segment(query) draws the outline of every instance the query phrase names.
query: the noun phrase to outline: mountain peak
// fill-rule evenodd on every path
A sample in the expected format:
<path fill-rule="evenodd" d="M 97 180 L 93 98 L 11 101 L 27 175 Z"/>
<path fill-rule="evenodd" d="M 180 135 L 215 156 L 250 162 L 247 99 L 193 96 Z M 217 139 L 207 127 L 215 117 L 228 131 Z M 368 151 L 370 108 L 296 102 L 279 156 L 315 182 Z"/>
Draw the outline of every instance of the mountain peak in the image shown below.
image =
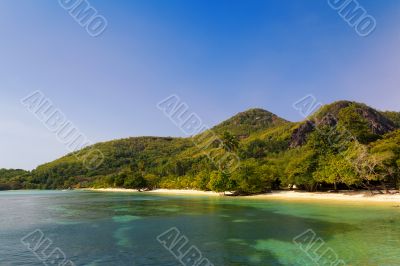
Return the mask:
<path fill-rule="evenodd" d="M 352 105 L 362 108 L 371 108 L 366 105 L 361 103 L 345 100 L 340 100 L 329 104 L 323 105 L 316 113 L 311 116 L 311 118 L 320 119 L 323 117 L 327 115 L 331 115 L 337 117 L 339 113 L 342 109 L 346 108 Z"/>
<path fill-rule="evenodd" d="M 321 122 L 329 120 L 333 118 L 337 120 L 342 118 L 344 112 L 348 111 L 353 112 L 357 114 L 365 120 L 369 125 L 372 131 L 376 134 L 382 135 L 386 133 L 395 129 L 394 123 L 383 113 L 365 104 L 352 101 L 337 101 L 333 103 L 323 106 L 315 115 L 315 119 L 317 122 Z M 331 118 L 327 117 L 330 116 Z M 332 125 L 332 123 L 329 124 Z"/>
<path fill-rule="evenodd" d="M 315 113 L 308 118 L 307 121 L 302 122 L 295 130 L 292 136 L 291 146 L 294 147 L 301 145 L 306 142 L 307 136 L 314 131 L 315 126 L 324 126 L 335 127 L 340 121 L 346 123 L 349 128 L 345 129 L 351 129 L 355 125 L 365 125 L 368 129 L 370 135 L 381 136 L 398 128 L 389 115 L 379 111 L 362 103 L 352 101 L 340 100 L 323 106 Z M 393 118 L 398 118 L 397 114 L 392 114 Z"/>
<path fill-rule="evenodd" d="M 221 133 L 225 131 L 229 131 L 236 135 L 247 136 L 251 133 L 266 129 L 277 125 L 289 122 L 282 118 L 266 110 L 259 108 L 252 108 L 245 111 L 241 112 L 226 120 L 221 123 L 213 128 L 214 132 Z"/>

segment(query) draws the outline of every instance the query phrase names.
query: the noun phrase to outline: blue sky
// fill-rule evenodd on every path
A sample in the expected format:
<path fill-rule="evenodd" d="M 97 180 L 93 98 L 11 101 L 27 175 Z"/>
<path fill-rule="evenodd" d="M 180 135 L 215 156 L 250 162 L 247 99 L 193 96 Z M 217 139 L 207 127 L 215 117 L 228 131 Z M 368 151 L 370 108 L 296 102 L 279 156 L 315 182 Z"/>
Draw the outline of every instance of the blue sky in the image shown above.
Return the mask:
<path fill-rule="evenodd" d="M 89 0 L 90 4 L 108 20 L 108 27 L 100 37 L 92 38 L 55 0 L 0 0 L 0 167 L 30 169 L 68 153 L 65 146 L 20 104 L 20 99 L 39 89 L 93 142 L 140 135 L 183 136 L 182 132 L 156 108 L 156 103 L 172 94 L 178 94 L 207 125 L 213 125 L 239 112 L 252 107 L 261 107 L 289 120 L 296 121 L 303 119 L 291 106 L 295 101 L 310 93 L 323 103 L 344 99 L 360 101 L 379 109 L 400 111 L 400 52 L 400 0 L 359 0 L 360 4 L 377 20 L 377 28 L 369 37 L 360 37 L 325 1 L 291 0 L 142 0 L 124 1 Z"/>

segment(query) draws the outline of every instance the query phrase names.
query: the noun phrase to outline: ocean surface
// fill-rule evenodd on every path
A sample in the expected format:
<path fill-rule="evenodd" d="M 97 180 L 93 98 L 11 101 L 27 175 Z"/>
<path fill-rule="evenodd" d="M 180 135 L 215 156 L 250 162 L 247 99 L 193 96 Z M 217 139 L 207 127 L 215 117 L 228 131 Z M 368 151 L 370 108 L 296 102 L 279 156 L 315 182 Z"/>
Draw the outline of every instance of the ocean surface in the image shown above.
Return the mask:
<path fill-rule="evenodd" d="M 356 203 L 321 203 L 247 199 L 226 197 L 172 195 L 145 193 L 118 193 L 74 191 L 12 191 L 0 193 L 0 265 L 164 265 L 312 265 L 400 265 L 400 207 L 395 204 L 376 205 Z"/>

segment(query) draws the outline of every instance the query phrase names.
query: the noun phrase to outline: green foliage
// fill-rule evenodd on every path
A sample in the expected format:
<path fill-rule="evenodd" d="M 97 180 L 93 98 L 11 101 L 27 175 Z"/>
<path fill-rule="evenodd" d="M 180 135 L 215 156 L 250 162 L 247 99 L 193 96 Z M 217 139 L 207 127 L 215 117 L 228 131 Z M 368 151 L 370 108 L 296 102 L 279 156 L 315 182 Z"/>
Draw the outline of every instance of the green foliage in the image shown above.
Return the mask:
<path fill-rule="evenodd" d="M 149 189 L 162 188 L 211 190 L 220 192 L 234 191 L 240 194 L 260 193 L 288 186 L 293 186 L 310 191 L 314 191 L 321 188 L 330 189 L 338 187 L 370 188 L 380 184 L 391 187 L 400 187 L 400 130 L 394 131 L 398 113 L 387 112 L 381 113 L 364 105 L 351 102 L 342 101 L 324 107 L 311 117 L 309 124 L 318 121 L 303 132 L 298 130 L 304 122 L 294 123 L 288 122 L 262 109 L 253 109 L 239 114 L 209 130 L 191 138 L 174 138 L 146 137 L 130 138 L 95 144 L 76 153 L 72 153 L 57 160 L 40 166 L 32 171 L 0 169 L 0 189 L 56 189 L 94 187 L 118 187 L 140 189 Z M 104 154 L 104 162 L 96 169 L 87 169 L 82 160 L 94 148 Z M 225 157 L 230 155 L 240 158 L 237 168 L 231 170 L 230 162 Z M 293 145 L 295 138 L 302 140 L 299 145 Z"/>
<path fill-rule="evenodd" d="M 328 154 L 319 160 L 319 164 L 316 170 L 313 174 L 313 177 L 315 181 L 327 184 L 333 184 L 335 189 L 337 184 L 342 183 L 348 185 L 348 186 L 356 184 L 358 182 L 358 178 L 357 173 L 352 164 L 350 160 L 349 160 L 341 154 L 337 155 Z"/>
<path fill-rule="evenodd" d="M 279 117 L 274 114 L 262 109 L 250 109 L 244 112 L 239 113 L 236 115 L 216 126 L 212 128 L 212 131 L 218 134 L 228 131 L 237 136 L 247 137 L 254 133 L 259 132 L 284 124 L 289 122 Z"/>
<path fill-rule="evenodd" d="M 15 190 L 24 188 L 24 186 L 28 186 L 30 185 L 26 183 L 26 179 L 29 174 L 29 172 L 19 169 L 0 169 L 0 190 Z M 29 188 L 33 188 L 33 186 L 31 187 Z"/>
<path fill-rule="evenodd" d="M 381 113 L 388 118 L 388 119 L 392 121 L 397 128 L 400 128 L 400 112 L 386 111 Z"/>
<path fill-rule="evenodd" d="M 288 142 L 285 140 L 281 140 L 274 138 L 270 136 L 266 140 L 256 139 L 253 140 L 249 142 L 241 152 L 241 157 L 246 158 L 250 158 L 259 159 L 263 158 L 268 155 L 268 156 L 273 155 L 279 153 L 288 149 Z"/>
<path fill-rule="evenodd" d="M 160 178 L 157 176 L 153 174 L 146 174 L 144 177 L 144 184 L 145 184 L 147 188 L 151 189 L 155 189 L 157 188 L 160 181 Z"/>
<path fill-rule="evenodd" d="M 259 139 L 257 139 L 252 141 L 245 147 L 245 151 L 241 153 L 245 154 L 241 157 L 248 158 L 253 158 L 258 159 L 262 158 L 266 156 L 267 145 L 266 142 L 263 141 Z"/>
<path fill-rule="evenodd" d="M 135 173 L 137 174 L 133 174 L 129 175 L 125 178 L 123 187 L 125 188 L 140 189 L 138 190 L 143 189 L 147 187 L 146 181 L 143 176 L 139 173 Z"/>
<path fill-rule="evenodd" d="M 371 144 L 371 153 L 376 159 L 379 163 L 375 170 L 388 182 L 394 184 L 398 187 L 399 186 L 400 166 L 400 130 L 384 135 L 384 138 L 376 142 Z"/>
<path fill-rule="evenodd" d="M 222 143 L 224 150 L 228 152 L 232 152 L 236 151 L 239 146 L 239 142 L 238 138 L 229 132 L 227 131 L 225 131 L 221 137 Z"/>
<path fill-rule="evenodd" d="M 314 150 L 307 147 L 303 147 L 292 151 L 288 159 L 289 159 L 285 172 L 286 178 L 283 179 L 284 183 L 289 186 L 292 185 L 297 185 L 304 188 L 308 191 L 313 191 L 316 189 L 317 181 L 313 178 L 313 174 L 317 167 L 318 160 L 317 154 Z"/>
<path fill-rule="evenodd" d="M 195 177 L 193 182 L 192 184 L 192 188 L 197 188 L 201 190 L 207 190 L 211 189 L 212 190 L 209 186 L 210 182 L 210 177 L 211 173 L 207 171 L 199 171 Z"/>
<path fill-rule="evenodd" d="M 263 164 L 261 164 L 254 159 L 250 159 L 241 163 L 240 167 L 233 173 L 232 178 L 234 184 L 236 189 L 239 193 L 246 194 L 252 194 L 264 192 L 271 190 L 274 182 L 278 179 L 279 173 L 276 167 L 277 166 L 270 162 L 266 162 Z"/>
<path fill-rule="evenodd" d="M 212 173 L 211 171 L 210 180 L 208 186 L 211 190 L 218 192 L 223 192 L 227 191 L 231 189 L 230 182 L 230 177 L 228 173 L 219 171 L 213 171 Z"/>
<path fill-rule="evenodd" d="M 339 111 L 338 118 L 338 126 L 343 129 L 350 131 L 353 136 L 360 142 L 365 144 L 378 139 L 379 137 L 378 135 L 373 133 L 371 128 L 367 119 L 366 119 L 361 115 L 359 110 L 356 105 L 353 104 Z"/>

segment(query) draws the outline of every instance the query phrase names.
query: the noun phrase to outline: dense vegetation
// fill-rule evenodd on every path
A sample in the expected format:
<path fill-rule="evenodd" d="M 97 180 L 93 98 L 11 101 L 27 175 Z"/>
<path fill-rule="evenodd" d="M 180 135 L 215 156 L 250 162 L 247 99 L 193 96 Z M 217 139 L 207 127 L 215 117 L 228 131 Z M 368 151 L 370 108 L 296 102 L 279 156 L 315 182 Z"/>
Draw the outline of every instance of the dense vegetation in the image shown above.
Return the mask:
<path fill-rule="evenodd" d="M 222 192 L 227 191 L 234 191 L 239 194 L 260 193 L 276 189 L 297 187 L 308 191 L 325 190 L 334 190 L 348 188 L 377 189 L 388 191 L 389 187 L 399 189 L 400 179 L 400 114 L 395 112 L 380 112 L 362 104 L 345 101 L 340 101 L 323 107 L 305 121 L 297 123 L 289 122 L 261 109 L 253 109 L 240 113 L 208 131 L 191 138 L 140 137 L 117 140 L 96 144 L 79 152 L 79 156 L 70 154 L 50 163 L 42 165 L 30 172 L 19 170 L 0 170 L 0 189 L 51 189 L 93 187 L 118 187 L 142 189 L 167 188 L 189 188 Z M 100 150 L 105 156 L 104 162 L 96 169 L 87 169 L 79 158 L 94 148 Z M 240 163 L 233 166 L 218 164 L 225 154 L 236 154 Z"/>
<path fill-rule="evenodd" d="M 0 190 L 15 190 L 25 188 L 27 187 L 25 182 L 24 181 L 29 179 L 29 172 L 19 169 L 0 169 Z"/>

